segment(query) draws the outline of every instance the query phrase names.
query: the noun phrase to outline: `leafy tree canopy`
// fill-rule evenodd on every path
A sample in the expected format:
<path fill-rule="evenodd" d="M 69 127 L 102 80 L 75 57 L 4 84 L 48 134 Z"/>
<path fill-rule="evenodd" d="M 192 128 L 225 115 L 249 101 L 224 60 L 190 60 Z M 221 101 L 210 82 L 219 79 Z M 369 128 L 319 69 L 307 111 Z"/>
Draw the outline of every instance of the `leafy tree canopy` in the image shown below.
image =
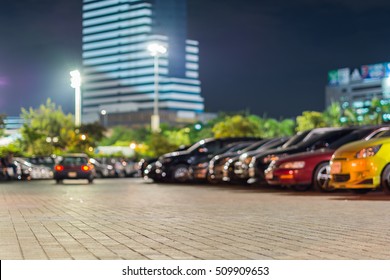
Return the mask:
<path fill-rule="evenodd" d="M 66 148 L 72 137 L 71 133 L 74 129 L 72 114 L 65 115 L 60 107 L 58 107 L 49 98 L 46 103 L 42 105 L 37 109 L 30 108 L 29 110 L 22 108 L 22 112 L 21 116 L 25 122 L 21 129 L 22 139 L 22 143 L 29 154 L 42 155 L 52 154 L 56 149 L 60 151 Z"/>

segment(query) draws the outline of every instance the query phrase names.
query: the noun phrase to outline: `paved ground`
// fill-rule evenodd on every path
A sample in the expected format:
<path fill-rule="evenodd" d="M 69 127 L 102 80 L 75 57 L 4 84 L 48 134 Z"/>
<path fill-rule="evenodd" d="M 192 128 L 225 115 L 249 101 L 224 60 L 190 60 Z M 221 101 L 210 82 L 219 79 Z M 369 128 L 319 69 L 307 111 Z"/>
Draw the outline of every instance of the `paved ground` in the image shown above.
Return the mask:
<path fill-rule="evenodd" d="M 57 185 L 50 181 L 0 183 L 0 259 L 285 259 L 390 259 L 390 197 L 380 193 L 373 193 L 366 196 L 358 196 L 347 193 L 330 194 L 326 195 L 313 193 L 298 194 L 290 191 L 248 187 L 229 186 L 183 185 L 160 185 L 144 182 L 138 179 L 97 180 L 92 186 L 80 181 L 69 181 L 62 185 Z"/>

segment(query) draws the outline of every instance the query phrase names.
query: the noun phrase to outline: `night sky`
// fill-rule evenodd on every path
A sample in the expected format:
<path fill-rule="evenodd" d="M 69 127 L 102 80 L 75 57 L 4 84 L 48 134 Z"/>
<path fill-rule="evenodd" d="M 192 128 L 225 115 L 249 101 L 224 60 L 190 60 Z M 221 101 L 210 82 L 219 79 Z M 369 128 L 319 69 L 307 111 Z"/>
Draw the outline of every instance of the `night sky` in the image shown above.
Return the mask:
<path fill-rule="evenodd" d="M 323 110 L 328 70 L 390 61 L 390 1 L 386 0 L 314 0 L 244 0 L 188 0 L 188 38 L 200 41 L 200 78 L 207 113 L 221 111 L 236 112 L 246 110 L 258 115 L 278 118 L 294 117 L 305 110 Z M 36 107 L 49 97 L 67 112 L 73 112 L 74 94 L 69 85 L 69 71 L 75 68 L 81 68 L 81 0 L 1 0 L 0 16 L 0 113 L 19 115 L 21 107 Z"/>

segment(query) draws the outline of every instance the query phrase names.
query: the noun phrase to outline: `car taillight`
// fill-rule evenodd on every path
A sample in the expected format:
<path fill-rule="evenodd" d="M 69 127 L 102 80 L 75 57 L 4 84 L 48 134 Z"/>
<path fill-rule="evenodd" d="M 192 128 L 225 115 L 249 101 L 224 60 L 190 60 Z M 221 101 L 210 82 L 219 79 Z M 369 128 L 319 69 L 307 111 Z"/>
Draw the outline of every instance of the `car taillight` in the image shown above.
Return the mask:
<path fill-rule="evenodd" d="M 89 171 L 90 169 L 90 167 L 86 165 L 84 165 L 81 167 L 82 171 Z"/>
<path fill-rule="evenodd" d="M 63 171 L 64 169 L 65 168 L 61 165 L 56 165 L 55 168 L 56 171 Z"/>

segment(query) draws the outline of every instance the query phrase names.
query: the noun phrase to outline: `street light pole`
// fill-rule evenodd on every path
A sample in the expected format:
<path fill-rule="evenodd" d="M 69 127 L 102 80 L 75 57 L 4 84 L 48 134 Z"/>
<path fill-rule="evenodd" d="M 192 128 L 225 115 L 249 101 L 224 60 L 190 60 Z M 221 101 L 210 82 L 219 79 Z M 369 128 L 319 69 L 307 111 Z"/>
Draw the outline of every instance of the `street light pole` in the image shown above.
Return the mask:
<path fill-rule="evenodd" d="M 159 55 L 157 54 L 155 55 L 154 56 L 154 106 L 153 115 L 157 118 L 156 121 L 157 124 L 159 129 L 159 110 L 158 106 L 159 96 L 159 80 L 158 82 L 159 76 Z"/>
<path fill-rule="evenodd" d="M 159 99 L 159 57 L 167 52 L 167 48 L 157 43 L 153 43 L 148 46 L 148 50 L 150 53 L 154 58 L 154 99 L 153 114 L 151 118 L 151 126 L 152 132 L 156 133 L 160 132 L 160 121 L 158 105 Z"/>
<path fill-rule="evenodd" d="M 106 127 L 107 127 L 107 114 L 108 114 L 106 110 L 102 109 L 104 110 L 101 110 L 101 114 L 103 118 L 103 126 Z"/>
<path fill-rule="evenodd" d="M 78 70 L 74 70 L 70 72 L 71 80 L 71 87 L 75 89 L 75 125 L 76 127 L 80 127 L 81 123 L 81 76 L 79 71 Z"/>

